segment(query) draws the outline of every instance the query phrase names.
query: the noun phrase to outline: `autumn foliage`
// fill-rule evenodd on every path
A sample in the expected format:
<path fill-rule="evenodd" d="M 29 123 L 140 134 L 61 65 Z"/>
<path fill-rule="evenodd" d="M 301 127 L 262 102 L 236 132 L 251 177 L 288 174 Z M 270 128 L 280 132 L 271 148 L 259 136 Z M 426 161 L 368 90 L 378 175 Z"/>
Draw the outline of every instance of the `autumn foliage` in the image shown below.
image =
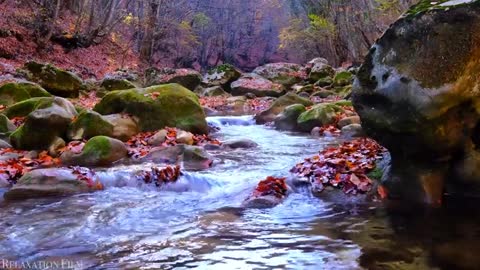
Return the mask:
<path fill-rule="evenodd" d="M 6 160 L 0 161 L 0 178 L 14 184 L 16 183 L 18 179 L 22 177 L 26 172 L 39 168 L 52 167 L 57 166 L 61 163 L 58 158 L 54 158 L 47 153 L 47 151 L 43 151 L 36 156 L 32 156 L 28 151 L 17 150 L 10 148 L 0 149 L 0 156 L 7 156 L 11 155 L 11 158 Z"/>
<path fill-rule="evenodd" d="M 286 197 L 288 189 L 288 187 L 286 183 L 286 178 L 278 178 L 270 176 L 264 180 L 260 181 L 256 188 L 251 196 L 252 197 L 256 197 L 271 196 L 269 195 L 274 196 L 280 199 Z"/>
<path fill-rule="evenodd" d="M 322 192 L 328 186 L 341 189 L 347 194 L 352 194 L 365 193 L 371 190 L 374 182 L 366 175 L 374 169 L 375 169 L 376 161 L 382 157 L 385 149 L 372 139 L 364 138 L 346 142 L 338 147 L 334 147 L 323 150 L 317 155 L 306 159 L 291 169 L 291 172 L 310 181 L 314 192 Z"/>
<path fill-rule="evenodd" d="M 182 174 L 179 164 L 175 166 L 167 166 L 164 168 L 152 167 L 150 171 L 143 171 L 139 172 L 136 176 L 137 179 L 148 184 L 153 183 L 158 187 L 159 187 L 165 184 L 172 183 L 176 182 Z"/>

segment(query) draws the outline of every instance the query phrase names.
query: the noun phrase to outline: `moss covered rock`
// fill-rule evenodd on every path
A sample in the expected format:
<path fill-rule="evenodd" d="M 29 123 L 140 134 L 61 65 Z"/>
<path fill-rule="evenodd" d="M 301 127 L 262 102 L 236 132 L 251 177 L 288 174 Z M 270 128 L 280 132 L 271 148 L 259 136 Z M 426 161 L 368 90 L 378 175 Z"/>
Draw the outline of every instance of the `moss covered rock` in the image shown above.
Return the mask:
<path fill-rule="evenodd" d="M 291 63 L 270 63 L 272 64 L 267 64 L 263 66 L 258 67 L 254 69 L 253 73 L 257 74 L 273 82 L 284 86 L 289 87 L 306 79 L 306 72 L 302 66 L 297 64 Z"/>
<path fill-rule="evenodd" d="M 112 138 L 105 136 L 97 136 L 90 139 L 85 145 L 81 153 L 76 154 L 69 151 L 63 153 L 60 158 L 63 164 L 85 166 L 107 166 L 126 157 L 127 157 L 128 151 L 125 145 L 122 141 Z"/>
<path fill-rule="evenodd" d="M 332 77 L 328 76 L 323 78 L 322 78 L 317 81 L 316 81 L 314 85 L 320 87 L 327 87 L 332 85 L 333 83 L 334 82 Z"/>
<path fill-rule="evenodd" d="M 301 104 L 295 104 L 289 106 L 285 108 L 285 110 L 274 119 L 275 128 L 281 130 L 297 130 L 297 120 L 300 115 L 301 114 L 305 112 L 306 110 L 305 106 Z"/>
<path fill-rule="evenodd" d="M 47 169 L 39 169 L 28 172 L 18 180 L 18 181 L 9 191 L 4 194 L 4 198 L 7 200 L 21 200 L 31 198 L 54 196 L 63 196 L 81 193 L 90 192 L 94 190 L 94 187 L 88 185 L 86 181 L 79 180 L 78 176 L 73 173 L 73 170 L 64 168 L 51 168 Z"/>
<path fill-rule="evenodd" d="M 258 97 L 263 97 L 267 96 L 278 97 L 283 95 L 286 91 L 284 86 L 280 84 L 271 81 L 257 74 L 253 73 L 243 74 L 238 80 L 234 81 L 231 85 L 231 95 L 245 95 L 251 93 Z"/>
<path fill-rule="evenodd" d="M 341 71 L 337 73 L 336 73 L 333 79 L 333 85 L 334 87 L 338 87 L 350 85 L 352 84 L 354 77 L 354 75 L 348 71 Z"/>
<path fill-rule="evenodd" d="M 24 117 L 36 109 L 48 107 L 53 103 L 54 98 L 52 97 L 38 97 L 34 98 L 31 98 L 17 103 L 7 108 L 4 112 L 5 115 L 9 118 L 20 117 Z"/>
<path fill-rule="evenodd" d="M 310 132 L 314 127 L 319 127 L 331 124 L 335 122 L 336 116 L 344 111 L 341 106 L 331 103 L 322 103 L 314 106 L 307 111 L 299 115 L 298 120 L 297 118 L 297 123 L 299 130 L 306 132 Z"/>
<path fill-rule="evenodd" d="M 27 116 L 24 124 L 10 135 L 10 141 L 15 148 L 27 150 L 47 150 L 56 137 L 63 137 L 70 123 L 77 114 L 75 108 L 69 101 L 59 97 L 55 97 L 50 101 L 48 107 L 45 102 L 44 107 L 38 107 Z"/>
<path fill-rule="evenodd" d="M 210 97 L 221 96 L 229 96 L 230 94 L 224 91 L 224 89 L 220 86 L 212 86 L 214 87 L 205 88 L 202 92 L 202 96 Z"/>
<path fill-rule="evenodd" d="M 205 114 L 199 103 L 198 98 L 194 93 L 183 87 L 177 84 L 168 84 L 166 85 L 155 86 L 139 90 L 134 89 L 115 91 L 109 93 L 95 106 L 94 110 L 102 114 L 128 113 L 138 118 L 140 129 L 144 131 L 152 131 L 161 129 L 167 126 L 179 128 L 190 132 L 208 134 L 208 126 L 205 119 Z"/>
<path fill-rule="evenodd" d="M 309 99 L 303 98 L 293 93 L 287 93 L 287 94 L 279 98 L 273 102 L 271 106 L 266 110 L 261 112 L 255 116 L 255 119 L 258 124 L 264 124 L 273 121 L 277 115 L 281 113 L 288 106 L 295 104 L 300 104 L 306 106 L 310 106 L 314 104 Z"/>
<path fill-rule="evenodd" d="M 155 85 L 176 83 L 181 85 L 189 90 L 194 91 L 200 84 L 202 80 L 202 77 L 200 73 L 194 70 L 190 69 L 174 69 L 168 68 L 160 69 L 154 68 L 150 68 L 145 71 L 145 86 L 151 86 Z"/>
<path fill-rule="evenodd" d="M 37 84 L 32 83 L 28 82 L 13 82 L 9 83 L 0 86 L 0 104 L 8 106 L 33 97 L 48 97 L 53 96 Z"/>
<path fill-rule="evenodd" d="M 120 114 L 114 114 L 110 115 L 106 115 L 102 118 L 106 120 L 113 126 L 113 131 L 110 137 L 112 137 L 123 141 L 127 141 L 133 136 L 139 133 L 140 129 L 136 120 L 132 117 L 128 115 Z"/>
<path fill-rule="evenodd" d="M 208 86 L 221 86 L 224 90 L 230 91 L 230 84 L 234 81 L 240 78 L 241 72 L 233 66 L 228 64 L 224 64 L 211 69 L 208 73 L 204 75 L 202 83 Z"/>
<path fill-rule="evenodd" d="M 25 64 L 24 68 L 27 72 L 27 76 L 29 80 L 33 81 L 39 84 L 49 92 L 55 95 L 65 97 L 78 97 L 79 93 L 83 86 L 83 81 L 76 75 L 71 72 L 63 70 L 51 65 L 47 64 L 42 64 L 32 61 Z"/>
<path fill-rule="evenodd" d="M 113 134 L 114 127 L 108 120 L 98 113 L 90 110 L 87 110 L 80 113 L 76 119 L 70 124 L 67 134 L 68 139 L 72 140 L 76 140 L 89 139 L 93 137 L 101 135 L 108 136 L 112 136 Z"/>
<path fill-rule="evenodd" d="M 314 63 L 312 63 L 312 68 L 311 66 L 310 72 L 308 76 L 309 81 L 313 82 L 314 83 L 322 79 L 328 78 L 329 77 L 333 77 L 335 73 L 335 70 L 329 64 L 328 66 L 328 62 L 317 61 Z"/>

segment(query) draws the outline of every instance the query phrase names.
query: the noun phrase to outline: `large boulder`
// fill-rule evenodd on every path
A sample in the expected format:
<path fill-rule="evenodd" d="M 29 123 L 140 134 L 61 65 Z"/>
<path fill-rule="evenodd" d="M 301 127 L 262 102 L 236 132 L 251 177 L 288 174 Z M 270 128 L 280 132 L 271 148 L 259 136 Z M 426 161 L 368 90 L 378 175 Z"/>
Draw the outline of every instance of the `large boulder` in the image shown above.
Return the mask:
<path fill-rule="evenodd" d="M 290 92 L 274 101 L 270 107 L 266 110 L 261 112 L 255 116 L 255 121 L 256 119 L 257 124 L 264 124 L 273 121 L 277 115 L 281 113 L 287 107 L 294 104 L 300 104 L 306 106 L 310 106 L 314 103 L 308 99 L 299 96 L 295 94 Z"/>
<path fill-rule="evenodd" d="M 68 139 L 72 140 L 76 140 L 89 139 L 93 137 L 101 135 L 108 136 L 112 136 L 114 127 L 107 119 L 98 113 L 90 110 L 85 110 L 79 114 L 76 118 L 70 125 L 67 134 Z"/>
<path fill-rule="evenodd" d="M 107 166 L 126 157 L 127 157 L 128 151 L 125 145 L 122 141 L 112 138 L 104 136 L 97 136 L 90 139 L 85 145 L 83 149 L 80 153 L 76 153 L 69 151 L 64 152 L 60 157 L 62 164 L 70 165 L 85 166 Z"/>
<path fill-rule="evenodd" d="M 200 104 L 197 96 L 192 92 L 178 84 L 168 84 L 166 85 L 154 86 L 143 89 L 136 89 L 113 91 L 109 93 L 94 107 L 94 111 L 98 112 L 103 115 L 121 113 L 126 113 L 134 116 L 139 119 L 138 123 L 142 131 L 153 131 L 161 129 L 165 127 L 177 127 L 181 129 L 195 133 L 208 134 L 208 129 L 205 114 Z"/>
<path fill-rule="evenodd" d="M 38 107 L 27 116 L 24 124 L 21 126 L 10 135 L 10 142 L 15 148 L 27 150 L 38 150 L 47 149 L 57 137 L 62 137 L 65 133 L 69 125 L 77 114 L 74 106 L 68 100 L 59 97 L 51 98 L 50 103 L 43 103 L 44 106 Z"/>
<path fill-rule="evenodd" d="M 307 67 L 309 71 L 308 79 L 313 83 L 314 83 L 322 79 L 324 79 L 328 77 L 333 77 L 335 73 L 335 71 L 332 66 L 329 65 L 327 60 L 323 58 L 316 58 L 312 60 L 307 64 Z"/>
<path fill-rule="evenodd" d="M 371 49 L 357 75 L 352 96 L 355 108 L 362 120 L 362 125 L 367 133 L 389 149 L 395 164 L 405 163 L 416 166 L 422 163 L 424 168 L 448 168 L 450 164 L 463 155 L 467 146 L 472 143 L 478 146 L 480 135 L 480 31 L 480 1 L 421 1 L 390 27 Z M 436 192 L 429 191 L 425 188 L 424 193 L 441 193 L 446 176 L 432 187 Z M 419 186 L 427 186 L 425 177 L 418 175 Z M 435 162 L 444 161 L 443 165 L 430 165 Z M 405 169 L 392 167 L 393 171 L 399 172 Z M 410 183 L 414 183 L 414 177 L 409 177 Z M 397 187 L 404 187 L 409 185 L 401 184 Z"/>
<path fill-rule="evenodd" d="M 114 72 L 107 74 L 103 79 L 100 85 L 102 88 L 108 91 L 121 90 L 136 88 L 138 84 L 139 80 L 139 76 L 135 72 L 127 70 L 118 70 Z"/>
<path fill-rule="evenodd" d="M 26 63 L 24 67 L 28 79 L 35 82 L 39 84 L 49 92 L 55 95 L 65 97 L 77 97 L 79 93 L 83 86 L 83 82 L 78 76 L 71 72 L 63 70 L 49 64 L 42 64 L 32 61 Z"/>
<path fill-rule="evenodd" d="M 48 97 L 53 96 L 37 84 L 28 82 L 11 82 L 0 86 L 0 105 L 4 105 L 8 106 L 33 97 Z"/>
<path fill-rule="evenodd" d="M 267 64 L 263 66 L 258 67 L 253 70 L 253 73 L 257 74 L 271 81 L 282 85 L 286 87 L 289 87 L 306 79 L 306 72 L 302 66 L 297 64 L 291 63 L 270 63 L 272 64 Z"/>
<path fill-rule="evenodd" d="M 214 86 L 212 87 L 204 88 L 201 95 L 207 97 L 225 96 L 229 96 L 230 94 L 224 91 L 224 89 L 220 86 Z"/>
<path fill-rule="evenodd" d="M 294 104 L 285 108 L 285 110 L 274 119 L 274 124 L 276 129 L 283 130 L 288 130 L 290 131 L 297 130 L 297 120 L 300 115 L 306 111 L 306 109 L 304 105 L 300 104 Z"/>
<path fill-rule="evenodd" d="M 221 86 L 224 90 L 230 91 L 230 84 L 234 81 L 240 78 L 241 72 L 231 65 L 227 64 L 224 64 L 211 69 L 208 73 L 203 76 L 203 84 L 210 86 Z"/>
<path fill-rule="evenodd" d="M 54 98 L 52 97 L 34 97 L 36 98 L 32 98 L 13 104 L 14 105 L 8 107 L 3 113 L 9 118 L 20 117 L 24 117 L 26 116 L 33 111 L 39 108 L 43 108 L 51 106 L 53 102 Z"/>
<path fill-rule="evenodd" d="M 95 187 L 91 185 L 86 181 L 81 180 L 79 176 L 70 169 L 56 168 L 51 168 L 49 169 L 39 169 L 31 171 L 22 176 L 18 181 L 9 191 L 4 194 L 4 198 L 7 200 L 19 200 L 31 198 L 51 196 L 63 196 L 94 191 Z"/>
<path fill-rule="evenodd" d="M 308 110 L 299 115 L 298 120 L 297 118 L 297 123 L 299 130 L 306 132 L 310 132 L 314 127 L 319 127 L 327 125 L 334 123 L 338 114 L 343 112 L 344 110 L 340 105 L 333 103 L 322 103 L 314 106 Z"/>
<path fill-rule="evenodd" d="M 243 95 L 251 93 L 258 97 L 262 97 L 269 96 L 277 97 L 281 96 L 285 93 L 285 89 L 283 85 L 273 82 L 257 74 L 253 73 L 243 74 L 238 80 L 234 81 L 231 85 L 231 95 Z"/>
<path fill-rule="evenodd" d="M 160 69 L 154 68 L 150 68 L 145 71 L 145 86 L 149 86 L 163 84 L 177 83 L 190 90 L 193 91 L 199 86 L 202 80 L 202 77 L 200 73 L 194 70 L 190 69 L 176 69 L 166 68 Z"/>

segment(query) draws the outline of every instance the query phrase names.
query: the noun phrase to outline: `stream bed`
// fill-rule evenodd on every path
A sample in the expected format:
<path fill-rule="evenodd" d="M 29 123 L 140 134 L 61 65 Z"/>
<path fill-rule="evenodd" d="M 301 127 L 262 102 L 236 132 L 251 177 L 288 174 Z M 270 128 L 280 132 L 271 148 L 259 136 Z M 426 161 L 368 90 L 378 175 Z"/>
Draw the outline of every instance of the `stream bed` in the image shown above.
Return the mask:
<path fill-rule="evenodd" d="M 285 177 L 292 166 L 328 146 L 338 144 L 337 140 L 330 138 L 315 139 L 301 134 L 280 132 L 268 127 L 255 125 L 251 116 L 235 117 L 210 117 L 209 122 L 221 128 L 215 136 L 221 140 L 248 138 L 258 143 L 258 148 L 210 151 L 216 161 L 211 169 L 198 172 L 186 172 L 178 184 L 160 189 L 147 184 L 140 185 L 129 173 L 154 164 L 122 166 L 101 170 L 97 173 L 106 187 L 105 191 L 62 198 L 34 199 L 18 202 L 0 202 L 0 259 L 19 262 L 52 261 L 69 261 L 71 267 L 78 269 L 438 269 L 450 266 L 453 260 L 460 264 L 472 263 L 457 254 L 458 260 L 448 258 L 460 248 L 468 249 L 462 254 L 468 254 L 480 246 L 480 220 L 475 207 L 467 209 L 452 205 L 441 210 L 415 211 L 403 210 L 393 211 L 383 208 L 380 204 L 366 205 L 341 204 L 324 201 L 311 195 L 308 190 L 298 189 L 281 204 L 271 209 L 242 209 L 238 207 L 260 181 L 269 175 Z"/>

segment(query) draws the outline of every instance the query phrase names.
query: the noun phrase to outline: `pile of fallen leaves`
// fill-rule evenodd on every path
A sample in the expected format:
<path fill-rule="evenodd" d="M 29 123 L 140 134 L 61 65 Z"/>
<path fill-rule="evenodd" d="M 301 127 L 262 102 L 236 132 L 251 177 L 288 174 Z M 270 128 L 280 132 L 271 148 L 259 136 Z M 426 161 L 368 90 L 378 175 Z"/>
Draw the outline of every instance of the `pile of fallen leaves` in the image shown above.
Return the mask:
<path fill-rule="evenodd" d="M 91 169 L 83 167 L 77 166 L 70 166 L 69 169 L 71 169 L 73 174 L 76 176 L 79 181 L 82 181 L 86 183 L 90 188 L 94 188 L 96 190 L 103 190 L 104 188 L 102 184 L 98 180 L 97 181 L 95 176 L 96 176 L 95 172 Z"/>
<path fill-rule="evenodd" d="M 144 132 L 136 135 L 126 142 L 126 144 L 129 150 L 129 156 L 133 158 L 140 158 L 146 156 L 153 148 L 158 146 L 153 146 L 148 144 L 148 140 L 153 136 L 154 136 L 156 132 Z M 166 140 L 162 144 L 161 146 L 172 146 L 177 145 L 177 134 L 178 130 L 175 128 L 166 127 L 165 129 L 167 132 Z M 219 145 L 221 144 L 218 140 L 210 138 L 208 135 L 203 134 L 201 135 L 193 135 L 193 145 L 205 145 L 206 143 Z"/>
<path fill-rule="evenodd" d="M 19 127 L 25 122 L 26 118 L 27 117 L 15 117 L 11 119 L 10 119 L 13 124 L 18 128 Z"/>
<path fill-rule="evenodd" d="M 61 163 L 58 158 L 54 158 L 48 154 L 46 150 L 40 153 L 35 157 L 30 157 L 28 151 L 17 150 L 10 148 L 0 149 L 0 156 L 12 154 L 12 158 L 4 161 L 0 161 L 0 178 L 4 179 L 13 184 L 26 173 L 32 170 L 43 167 L 50 167 L 57 166 Z"/>
<path fill-rule="evenodd" d="M 315 192 L 320 192 L 324 190 L 326 186 L 342 189 L 345 193 L 354 195 L 360 193 L 367 193 L 372 187 L 373 181 L 366 175 L 376 167 L 377 160 L 382 158 L 385 149 L 372 139 L 366 138 L 362 138 L 343 143 L 338 147 L 330 148 L 323 150 L 319 154 L 305 160 L 291 169 L 291 172 L 310 181 Z"/>
<path fill-rule="evenodd" d="M 286 182 L 286 178 L 278 178 L 270 176 L 264 180 L 260 181 L 253 193 L 251 197 L 260 197 L 272 195 L 280 199 L 285 197 L 287 194 L 288 188 Z"/>
<path fill-rule="evenodd" d="M 139 172 L 136 176 L 139 181 L 142 181 L 148 184 L 153 183 L 158 187 L 168 183 L 173 183 L 177 181 L 182 174 L 181 169 L 180 171 L 180 166 L 176 165 L 177 166 L 167 166 L 164 168 L 152 167 L 150 171 L 143 171 Z"/>

